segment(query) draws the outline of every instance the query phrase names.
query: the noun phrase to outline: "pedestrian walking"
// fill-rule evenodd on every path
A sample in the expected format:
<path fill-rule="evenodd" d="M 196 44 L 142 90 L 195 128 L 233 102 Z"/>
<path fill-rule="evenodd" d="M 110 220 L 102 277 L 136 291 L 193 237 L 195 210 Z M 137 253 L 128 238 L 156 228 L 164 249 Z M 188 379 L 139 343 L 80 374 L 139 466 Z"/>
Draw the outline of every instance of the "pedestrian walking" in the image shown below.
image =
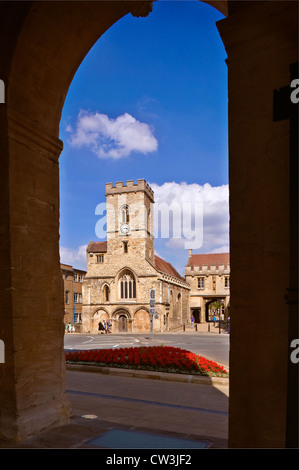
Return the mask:
<path fill-rule="evenodd" d="M 104 327 L 102 323 L 103 322 L 99 322 L 99 324 L 98 328 L 100 333 L 103 334 L 104 332 Z"/>

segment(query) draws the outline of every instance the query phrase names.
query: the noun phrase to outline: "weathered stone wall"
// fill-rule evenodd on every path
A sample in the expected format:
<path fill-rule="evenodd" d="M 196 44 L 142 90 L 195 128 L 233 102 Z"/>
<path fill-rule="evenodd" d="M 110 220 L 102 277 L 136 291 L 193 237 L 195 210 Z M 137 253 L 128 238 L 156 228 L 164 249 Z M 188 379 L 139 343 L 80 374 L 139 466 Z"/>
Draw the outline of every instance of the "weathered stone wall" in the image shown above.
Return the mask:
<path fill-rule="evenodd" d="M 148 313 L 149 307 L 149 292 L 153 287 L 156 291 L 156 311 L 159 315 L 159 319 L 154 319 L 154 326 L 156 331 L 164 331 L 181 325 L 190 321 L 189 314 L 189 290 L 186 286 L 182 286 L 168 283 L 160 279 L 157 274 L 147 277 L 141 276 L 137 277 L 136 290 L 137 296 L 135 301 L 122 300 L 119 295 L 119 286 L 118 281 L 114 277 L 98 279 L 86 277 L 83 286 L 82 331 L 87 332 L 96 332 L 98 323 L 99 312 L 103 313 L 111 319 L 113 326 L 113 331 L 118 333 L 118 325 L 117 321 L 121 306 L 129 314 L 128 316 L 132 321 L 132 331 L 138 332 L 148 328 L 141 325 L 141 317 L 145 319 L 146 325 L 149 323 Z M 105 295 L 103 289 L 105 285 L 109 285 L 109 301 L 105 301 Z M 135 317 L 137 311 L 143 311 L 142 317 L 140 313 Z M 163 290 L 163 296 L 158 293 Z"/>

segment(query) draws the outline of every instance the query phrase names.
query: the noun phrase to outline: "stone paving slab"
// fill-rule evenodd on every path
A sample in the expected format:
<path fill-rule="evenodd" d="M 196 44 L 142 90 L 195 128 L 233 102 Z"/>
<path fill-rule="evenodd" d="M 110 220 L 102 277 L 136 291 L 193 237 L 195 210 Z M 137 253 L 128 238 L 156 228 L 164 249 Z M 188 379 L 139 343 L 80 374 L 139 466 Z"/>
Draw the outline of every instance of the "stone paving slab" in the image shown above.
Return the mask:
<path fill-rule="evenodd" d="M 71 404 L 73 414 L 68 423 L 63 426 L 53 428 L 25 441 L 17 443 L 0 443 L 0 448 L 87 449 L 101 448 L 93 443 L 101 441 L 100 437 L 105 436 L 110 430 L 123 431 L 133 431 L 139 433 L 150 433 L 154 436 L 167 436 L 176 439 L 190 439 L 195 441 L 197 446 L 205 441 L 207 449 L 220 448 L 227 448 L 228 422 L 228 384 L 219 383 L 212 385 L 208 382 L 202 383 L 179 382 L 168 380 L 150 380 L 145 377 L 99 374 L 93 372 L 78 370 L 68 370 L 66 376 L 67 396 Z"/>

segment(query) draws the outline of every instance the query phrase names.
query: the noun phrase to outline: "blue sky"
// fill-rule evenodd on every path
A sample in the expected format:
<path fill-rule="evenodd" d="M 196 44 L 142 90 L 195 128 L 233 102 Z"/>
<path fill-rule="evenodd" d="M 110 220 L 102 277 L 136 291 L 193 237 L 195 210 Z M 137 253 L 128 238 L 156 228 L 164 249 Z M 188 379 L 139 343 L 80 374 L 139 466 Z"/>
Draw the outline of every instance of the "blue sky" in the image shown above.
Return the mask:
<path fill-rule="evenodd" d="M 105 201 L 105 183 L 143 178 L 153 187 L 157 203 L 193 204 L 195 200 L 201 201 L 199 220 L 191 207 L 193 228 L 203 225 L 201 242 L 193 245 L 193 251 L 198 253 L 228 251 L 228 164 L 227 121 L 227 78 L 226 53 L 215 23 L 223 18 L 222 14 L 210 6 L 198 1 L 159 1 L 153 4 L 153 12 L 147 18 L 138 18 L 128 15 L 111 27 L 97 42 L 85 58 L 74 77 L 65 102 L 60 125 L 60 137 L 65 144 L 60 159 L 60 191 L 61 195 L 60 224 L 61 261 L 85 269 L 85 248 L 90 240 L 100 241 L 95 232 L 95 227 L 99 217 L 95 212 L 97 205 Z M 184 233 L 181 237 L 157 238 L 155 246 L 158 254 L 171 263 L 182 273 L 188 257 Z"/>

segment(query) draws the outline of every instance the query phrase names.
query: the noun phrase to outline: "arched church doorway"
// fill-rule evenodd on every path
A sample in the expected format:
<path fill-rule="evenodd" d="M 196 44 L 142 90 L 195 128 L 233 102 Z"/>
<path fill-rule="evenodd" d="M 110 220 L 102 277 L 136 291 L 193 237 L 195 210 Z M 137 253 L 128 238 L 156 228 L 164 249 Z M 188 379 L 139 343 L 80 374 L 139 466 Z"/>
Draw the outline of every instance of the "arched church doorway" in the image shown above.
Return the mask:
<path fill-rule="evenodd" d="M 127 332 L 128 328 L 127 323 L 127 316 L 125 314 L 121 314 L 118 319 L 119 331 L 121 333 Z"/>

